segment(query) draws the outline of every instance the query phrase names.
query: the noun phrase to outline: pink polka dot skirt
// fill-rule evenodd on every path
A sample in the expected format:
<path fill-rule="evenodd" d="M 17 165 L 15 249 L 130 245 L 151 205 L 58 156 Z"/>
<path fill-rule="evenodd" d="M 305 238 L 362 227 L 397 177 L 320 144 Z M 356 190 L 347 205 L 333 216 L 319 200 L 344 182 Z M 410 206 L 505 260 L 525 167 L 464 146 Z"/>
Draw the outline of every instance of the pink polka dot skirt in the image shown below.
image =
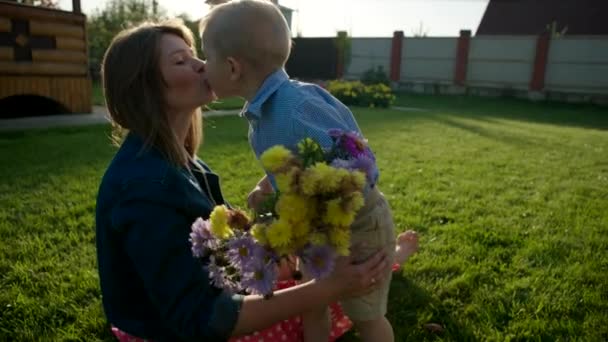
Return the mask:
<path fill-rule="evenodd" d="M 285 341 L 292 342 L 299 342 L 303 341 L 303 328 L 301 316 L 298 316 L 279 322 L 268 328 L 249 335 L 233 338 L 228 341 L 232 342 L 281 342 Z M 351 329 L 353 324 L 350 320 L 344 313 L 341 307 L 337 302 L 330 306 L 330 311 L 332 324 L 329 341 L 332 342 Z M 112 332 L 119 342 L 153 342 L 152 340 L 139 338 L 122 331 L 116 327 L 112 327 Z M 289 280 L 287 281 L 281 281 L 277 284 L 278 289 L 288 288 L 296 285 L 295 281 Z"/>

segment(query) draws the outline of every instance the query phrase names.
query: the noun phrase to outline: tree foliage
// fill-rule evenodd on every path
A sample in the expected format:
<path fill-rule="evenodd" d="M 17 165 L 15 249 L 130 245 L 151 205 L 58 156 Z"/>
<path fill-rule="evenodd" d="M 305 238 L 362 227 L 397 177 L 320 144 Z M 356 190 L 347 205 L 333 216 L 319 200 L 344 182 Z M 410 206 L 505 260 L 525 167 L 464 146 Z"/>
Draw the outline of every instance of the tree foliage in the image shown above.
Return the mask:
<path fill-rule="evenodd" d="M 109 0 L 103 9 L 98 9 L 89 16 L 87 22 L 87 32 L 89 56 L 89 62 L 93 78 L 98 77 L 100 65 L 105 51 L 116 34 L 122 30 L 147 20 L 160 20 L 166 18 L 166 11 L 162 9 L 158 9 L 154 14 L 154 7 L 150 1 L 140 0 Z"/>
<path fill-rule="evenodd" d="M 98 9 L 88 17 L 87 26 L 89 61 L 91 74 L 94 79 L 98 79 L 102 59 L 107 48 L 116 34 L 124 29 L 145 21 L 159 21 L 169 18 L 165 9 L 158 6 L 156 1 L 144 0 L 109 0 L 103 9 Z M 176 17 L 184 21 L 185 25 L 193 31 L 197 50 L 200 51 L 200 38 L 198 32 L 198 20 L 192 20 L 187 14 L 183 14 Z"/>

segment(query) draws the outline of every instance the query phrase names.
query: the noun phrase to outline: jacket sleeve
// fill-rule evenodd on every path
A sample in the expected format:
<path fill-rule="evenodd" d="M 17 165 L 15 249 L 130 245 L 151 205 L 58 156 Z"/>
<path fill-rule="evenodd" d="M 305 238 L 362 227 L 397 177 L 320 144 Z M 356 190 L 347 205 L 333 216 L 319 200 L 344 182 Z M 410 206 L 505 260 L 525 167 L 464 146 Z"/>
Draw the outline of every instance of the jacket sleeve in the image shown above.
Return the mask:
<path fill-rule="evenodd" d="M 200 262 L 192 256 L 189 239 L 191 220 L 180 209 L 180 197 L 161 183 L 134 183 L 125 186 L 121 200 L 114 206 L 112 213 L 112 226 L 121 231 L 124 238 L 123 246 L 152 303 L 157 309 L 161 318 L 167 323 L 176 334 L 185 340 L 223 341 L 228 339 L 236 323 L 243 298 L 242 296 L 229 294 L 212 286 L 209 281 L 209 275 Z"/>

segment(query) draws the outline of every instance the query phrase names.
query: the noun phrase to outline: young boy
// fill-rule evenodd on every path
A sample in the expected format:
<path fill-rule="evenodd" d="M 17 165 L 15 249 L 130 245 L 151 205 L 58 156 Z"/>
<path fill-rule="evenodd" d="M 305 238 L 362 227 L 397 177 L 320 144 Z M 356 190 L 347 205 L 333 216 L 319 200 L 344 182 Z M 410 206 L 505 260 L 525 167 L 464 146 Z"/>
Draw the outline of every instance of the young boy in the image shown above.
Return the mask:
<path fill-rule="evenodd" d="M 290 31 L 284 18 L 278 8 L 269 1 L 255 0 L 232 1 L 213 7 L 206 17 L 202 19 L 200 27 L 203 49 L 207 60 L 206 69 L 207 80 L 218 97 L 240 96 L 248 100 L 241 114 L 249 121 L 249 140 L 257 159 L 266 149 L 279 144 L 293 149 L 302 138 L 311 137 L 327 148 L 331 146 L 332 140 L 327 131 L 332 128 L 360 132 L 358 125 L 349 109 L 326 91 L 316 85 L 290 80 L 284 69 L 291 47 Z M 394 226 L 389 205 L 376 186 L 366 192 L 365 204 L 352 225 L 352 244 L 360 247 L 350 252 L 355 259 L 363 260 L 379 249 L 384 249 L 400 263 L 417 250 L 417 237 L 414 231 L 399 235 L 397 250 L 395 244 Z M 357 299 L 342 302 L 345 311 L 354 323 L 363 341 L 394 341 L 392 326 L 385 317 L 390 281 L 386 281 L 373 292 Z M 328 312 L 324 309 L 304 314 L 304 336 L 306 341 L 327 341 L 329 335 Z M 263 195 L 273 191 L 274 184 L 272 174 L 262 178 L 250 196 L 250 205 L 256 206 Z"/>

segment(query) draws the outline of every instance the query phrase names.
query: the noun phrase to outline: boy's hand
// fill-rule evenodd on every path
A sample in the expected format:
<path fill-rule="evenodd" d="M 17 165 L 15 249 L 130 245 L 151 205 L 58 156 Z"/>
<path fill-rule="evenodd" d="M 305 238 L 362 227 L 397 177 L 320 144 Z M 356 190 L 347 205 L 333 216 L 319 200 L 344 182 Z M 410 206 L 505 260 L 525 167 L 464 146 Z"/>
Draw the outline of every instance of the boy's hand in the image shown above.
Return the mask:
<path fill-rule="evenodd" d="M 255 188 L 249 193 L 247 203 L 249 208 L 257 211 L 268 196 L 274 192 L 274 190 L 267 176 L 263 176 L 257 184 Z"/>
<path fill-rule="evenodd" d="M 261 186 L 257 186 L 249 193 L 247 201 L 248 207 L 253 210 L 254 210 L 258 211 L 262 203 L 268 195 L 269 194 L 273 192 L 267 193 L 263 191 L 265 190 L 260 187 Z"/>

